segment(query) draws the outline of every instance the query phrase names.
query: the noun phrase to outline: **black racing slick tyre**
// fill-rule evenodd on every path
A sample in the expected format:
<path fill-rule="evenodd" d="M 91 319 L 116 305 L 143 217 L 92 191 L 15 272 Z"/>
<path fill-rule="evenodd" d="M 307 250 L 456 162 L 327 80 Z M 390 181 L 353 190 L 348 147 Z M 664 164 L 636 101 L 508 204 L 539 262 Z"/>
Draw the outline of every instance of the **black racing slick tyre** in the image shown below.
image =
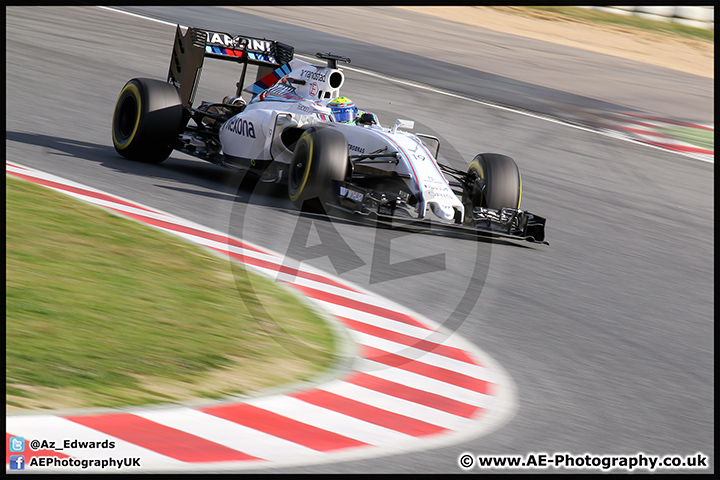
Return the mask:
<path fill-rule="evenodd" d="M 168 158 L 183 127 L 183 108 L 177 88 L 168 83 L 152 79 L 137 78 L 131 80 L 123 87 L 117 101 L 112 121 L 112 136 L 115 149 L 119 154 L 126 158 L 147 163 L 159 163 Z"/>
<path fill-rule="evenodd" d="M 504 208 L 519 208 L 521 200 L 522 184 L 520 173 L 516 163 L 511 157 L 505 155 L 489 153 L 484 153 L 476 156 L 470 164 L 467 171 L 470 182 L 470 188 L 463 193 L 463 202 L 465 206 L 465 223 L 469 223 L 472 217 L 472 209 L 479 206 L 490 209 L 497 210 Z"/>
<path fill-rule="evenodd" d="M 331 127 L 309 127 L 301 136 L 297 143 L 288 172 L 288 194 L 294 205 L 303 211 L 317 213 L 325 213 L 325 204 L 335 199 L 334 181 L 344 181 L 348 170 L 348 146 L 347 141 L 343 133 Z"/>

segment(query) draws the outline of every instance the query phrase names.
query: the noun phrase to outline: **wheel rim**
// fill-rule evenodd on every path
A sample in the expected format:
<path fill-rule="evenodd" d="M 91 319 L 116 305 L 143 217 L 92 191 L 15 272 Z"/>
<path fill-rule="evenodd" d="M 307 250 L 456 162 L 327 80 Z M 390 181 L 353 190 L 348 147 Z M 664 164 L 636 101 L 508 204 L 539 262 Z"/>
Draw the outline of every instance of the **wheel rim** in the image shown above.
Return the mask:
<path fill-rule="evenodd" d="M 118 113 L 118 137 L 122 139 L 126 139 L 130 137 L 135 130 L 138 111 L 138 106 L 136 101 L 132 96 L 128 95 L 123 101 L 120 109 Z"/>
<path fill-rule="evenodd" d="M 485 201 L 484 196 L 482 192 L 475 192 L 475 184 L 477 180 L 482 178 L 477 172 L 473 172 L 473 174 L 471 177 L 473 189 L 469 194 L 468 199 L 472 206 L 484 206 Z"/>
<path fill-rule="evenodd" d="M 305 160 L 307 150 L 306 145 L 303 143 L 298 145 L 296 152 L 297 161 L 294 161 L 289 173 L 289 182 L 293 190 L 296 191 L 302 187 L 306 174 L 307 163 Z"/>
<path fill-rule="evenodd" d="M 291 177 L 290 179 L 293 189 L 297 190 L 300 186 L 304 177 L 305 169 L 305 165 L 302 161 L 296 163 L 291 173 Z"/>

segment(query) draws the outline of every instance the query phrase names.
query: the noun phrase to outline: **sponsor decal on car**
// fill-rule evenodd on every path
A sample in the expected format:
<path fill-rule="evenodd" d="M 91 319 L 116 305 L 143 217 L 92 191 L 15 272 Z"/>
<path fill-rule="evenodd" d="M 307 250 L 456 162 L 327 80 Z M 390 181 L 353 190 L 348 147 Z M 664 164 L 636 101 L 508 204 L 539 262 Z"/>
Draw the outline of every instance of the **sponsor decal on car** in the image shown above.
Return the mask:
<path fill-rule="evenodd" d="M 299 76 L 311 80 L 319 82 L 325 82 L 327 77 L 327 71 L 321 72 L 310 70 L 306 70 L 304 69 L 299 72 Z"/>
<path fill-rule="evenodd" d="M 240 47 L 247 43 L 247 49 L 256 52 L 270 53 L 272 42 L 267 40 L 243 37 L 241 36 L 232 37 L 225 33 L 207 31 L 207 44 L 218 45 L 229 47 Z"/>
<path fill-rule="evenodd" d="M 223 125 L 223 129 L 237 134 L 242 136 L 246 136 L 250 138 L 256 138 L 254 124 L 250 121 L 237 117 L 233 117 Z"/>
<path fill-rule="evenodd" d="M 365 150 L 365 148 L 350 144 L 348 144 L 348 149 L 351 151 L 356 152 L 360 154 L 364 154 Z"/>
<path fill-rule="evenodd" d="M 344 186 L 340 186 L 340 196 L 346 198 L 347 198 L 360 204 L 362 204 L 363 198 L 364 198 L 364 194 L 360 192 L 350 189 Z"/>

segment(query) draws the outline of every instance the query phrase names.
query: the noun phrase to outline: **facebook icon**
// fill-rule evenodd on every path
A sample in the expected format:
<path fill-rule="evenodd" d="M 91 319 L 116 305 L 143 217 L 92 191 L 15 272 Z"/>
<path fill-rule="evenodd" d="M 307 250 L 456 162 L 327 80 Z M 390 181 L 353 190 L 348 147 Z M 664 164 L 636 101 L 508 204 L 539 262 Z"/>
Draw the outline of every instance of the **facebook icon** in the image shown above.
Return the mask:
<path fill-rule="evenodd" d="M 11 470 L 24 470 L 25 462 L 25 460 L 24 455 L 10 455 L 10 457 L 9 466 Z"/>

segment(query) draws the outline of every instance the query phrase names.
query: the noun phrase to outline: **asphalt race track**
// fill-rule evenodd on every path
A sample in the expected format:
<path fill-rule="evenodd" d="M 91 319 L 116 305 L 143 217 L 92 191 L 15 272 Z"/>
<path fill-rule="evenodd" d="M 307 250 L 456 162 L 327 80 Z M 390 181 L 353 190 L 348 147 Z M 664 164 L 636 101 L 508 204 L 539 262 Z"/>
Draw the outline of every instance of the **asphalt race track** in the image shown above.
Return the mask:
<path fill-rule="evenodd" d="M 254 10 L 252 15 L 229 9 L 165 8 L 133 10 L 172 22 L 279 40 L 295 45 L 297 55 L 329 50 L 353 58 L 342 93 L 389 125 L 398 117 L 415 120 L 415 130 L 441 138 L 441 160 L 463 169 L 480 152 L 504 153 L 516 159 L 523 177 L 522 208 L 548 218 L 546 246 L 471 241 L 428 234 L 386 231 L 365 225 L 300 217 L 281 191 L 239 189 L 243 175 L 176 153 L 161 165 L 138 164 L 120 158 L 112 147 L 110 129 L 115 100 L 125 82 L 134 77 L 166 78 L 175 26 L 95 7 L 49 8 L 7 7 L 6 159 L 79 182 L 285 253 L 409 307 L 461 334 L 502 365 L 516 384 L 517 414 L 494 432 L 459 444 L 422 452 L 357 461 L 262 472 L 457 473 L 460 454 L 497 455 L 568 452 L 577 455 L 692 455 L 700 452 L 711 457 L 706 473 L 714 471 L 714 296 L 714 164 L 471 100 L 481 98 L 557 116 L 573 105 L 586 109 L 630 108 L 694 122 L 713 121 L 712 80 L 476 28 L 473 38 L 508 47 L 524 80 L 501 75 L 500 56 L 466 65 L 448 64 L 432 55 L 402 54 L 402 49 L 381 41 L 390 24 L 403 36 L 419 35 L 416 21 L 434 35 L 468 41 L 467 27 L 451 32 L 452 24 L 413 14 L 391 23 L 392 9 L 372 7 L 378 19 L 366 42 L 324 34 L 316 22 L 311 29 L 288 24 L 287 12 L 269 20 L 269 8 Z M 196 100 L 218 101 L 234 92 L 239 69 L 229 71 L 224 64 L 205 67 Z M 619 89 L 610 82 L 590 81 L 573 67 L 598 64 L 628 90 Z M 565 58 L 563 74 L 554 82 L 537 52 L 546 52 L 548 62 Z M 458 93 L 455 97 L 397 80 L 411 79 Z M 648 81 L 686 86 L 681 93 L 665 87 L 647 89 Z M 589 99 L 581 96 L 583 84 L 594 91 Z"/>

